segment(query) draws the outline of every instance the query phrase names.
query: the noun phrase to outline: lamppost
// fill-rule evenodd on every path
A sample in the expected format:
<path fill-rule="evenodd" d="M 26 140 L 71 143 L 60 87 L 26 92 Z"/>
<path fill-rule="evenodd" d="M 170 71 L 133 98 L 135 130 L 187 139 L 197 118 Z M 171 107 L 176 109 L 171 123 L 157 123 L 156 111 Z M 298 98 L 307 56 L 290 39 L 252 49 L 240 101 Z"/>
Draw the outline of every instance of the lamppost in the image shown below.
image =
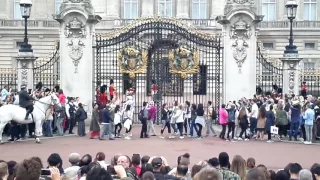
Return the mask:
<path fill-rule="evenodd" d="M 287 10 L 287 17 L 290 21 L 290 32 L 289 45 L 288 45 L 284 48 L 287 49 L 283 52 L 286 54 L 296 54 L 298 53 L 297 48 L 293 43 L 293 20 L 295 19 L 297 12 L 297 7 L 298 7 L 297 3 L 293 0 L 289 0 L 286 4 L 285 6 Z"/>
<path fill-rule="evenodd" d="M 30 17 L 32 4 L 31 0 L 21 0 L 20 3 L 21 14 L 24 19 L 24 23 L 25 27 L 24 32 L 24 42 L 21 46 L 19 52 L 27 53 L 30 52 L 32 53 L 33 52 L 32 47 L 29 43 L 28 45 L 27 28 L 27 19 Z"/>
<path fill-rule="evenodd" d="M 283 79 L 282 83 L 283 89 L 283 93 L 291 95 L 295 94 L 295 95 L 299 94 L 299 83 L 300 85 L 299 78 L 299 67 L 298 65 L 302 58 L 299 58 L 299 54 L 298 53 L 297 48 L 298 47 L 293 44 L 293 21 L 296 17 L 298 4 L 293 0 L 289 0 L 285 6 L 287 10 L 287 16 L 290 21 L 290 30 L 289 45 L 286 46 L 284 51 L 283 58 L 280 58 L 283 64 L 282 68 L 283 72 Z"/>

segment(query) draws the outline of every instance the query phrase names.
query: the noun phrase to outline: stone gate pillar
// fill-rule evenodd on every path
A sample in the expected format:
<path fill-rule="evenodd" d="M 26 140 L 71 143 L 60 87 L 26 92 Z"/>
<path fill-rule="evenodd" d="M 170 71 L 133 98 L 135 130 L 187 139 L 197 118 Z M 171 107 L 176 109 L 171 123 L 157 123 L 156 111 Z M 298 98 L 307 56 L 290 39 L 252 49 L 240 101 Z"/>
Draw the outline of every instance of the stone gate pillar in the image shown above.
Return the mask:
<path fill-rule="evenodd" d="M 257 24 L 263 20 L 263 16 L 256 14 L 256 8 L 253 0 L 228 0 L 225 4 L 224 15 L 216 17 L 217 22 L 223 25 L 223 32 L 224 56 L 223 60 L 224 70 L 224 74 L 223 102 L 238 100 L 243 97 L 252 97 L 256 91 L 256 56 L 257 28 Z"/>
<path fill-rule="evenodd" d="M 33 74 L 34 62 L 37 58 L 30 52 L 26 53 L 22 52 L 19 52 L 18 57 L 16 57 L 16 58 L 18 65 L 18 91 L 20 90 L 20 86 L 22 85 L 26 85 L 27 89 L 35 89 L 33 80 L 34 78 Z"/>
<path fill-rule="evenodd" d="M 60 8 L 60 13 L 53 16 L 60 24 L 60 87 L 67 96 L 80 97 L 80 101 L 84 104 L 86 109 L 91 113 L 93 100 L 92 98 L 93 90 L 93 76 L 94 72 L 93 57 L 93 42 L 95 30 L 95 25 L 101 20 L 101 16 L 95 15 L 93 7 L 90 0 L 64 0 Z"/>
<path fill-rule="evenodd" d="M 283 58 L 280 58 L 283 64 L 283 96 L 284 94 L 288 94 L 292 95 L 293 94 L 298 95 L 300 94 L 299 85 L 299 71 L 298 67 L 299 63 L 302 59 L 303 58 L 299 58 L 298 53 L 285 53 Z"/>

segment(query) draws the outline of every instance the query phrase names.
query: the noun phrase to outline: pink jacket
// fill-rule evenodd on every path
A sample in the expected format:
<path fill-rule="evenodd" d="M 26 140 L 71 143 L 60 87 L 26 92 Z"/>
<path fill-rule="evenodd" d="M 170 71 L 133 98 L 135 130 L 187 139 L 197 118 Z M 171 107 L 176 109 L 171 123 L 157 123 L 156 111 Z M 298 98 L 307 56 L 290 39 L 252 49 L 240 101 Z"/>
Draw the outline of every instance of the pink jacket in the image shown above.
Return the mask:
<path fill-rule="evenodd" d="M 150 118 L 150 120 L 153 120 L 153 122 L 156 118 L 156 114 L 157 110 L 155 106 L 151 106 L 149 110 L 148 109 L 148 114 Z"/>
<path fill-rule="evenodd" d="M 228 122 L 228 114 L 226 110 L 227 109 L 221 108 L 219 111 L 219 123 L 222 124 L 227 124 Z"/>
<path fill-rule="evenodd" d="M 64 94 L 60 94 L 59 96 L 59 100 L 61 104 L 66 104 L 66 96 Z"/>

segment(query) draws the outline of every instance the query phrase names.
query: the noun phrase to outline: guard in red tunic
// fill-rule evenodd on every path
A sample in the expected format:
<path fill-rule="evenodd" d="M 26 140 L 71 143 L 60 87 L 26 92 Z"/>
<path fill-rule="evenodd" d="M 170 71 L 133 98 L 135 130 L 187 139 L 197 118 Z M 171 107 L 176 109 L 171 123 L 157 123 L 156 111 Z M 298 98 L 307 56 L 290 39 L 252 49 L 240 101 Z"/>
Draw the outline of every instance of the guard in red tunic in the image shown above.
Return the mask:
<path fill-rule="evenodd" d="M 306 82 L 304 82 L 302 83 L 301 92 L 301 97 L 302 95 L 305 99 L 307 95 L 307 87 Z"/>
<path fill-rule="evenodd" d="M 109 90 L 110 100 L 112 101 L 114 98 L 114 94 L 115 90 L 114 83 L 113 79 L 110 79 L 110 83 Z"/>
<path fill-rule="evenodd" d="M 103 85 L 100 89 L 100 103 L 101 107 L 106 107 L 104 106 L 108 103 L 108 99 L 106 91 L 107 87 L 107 85 Z"/>
<path fill-rule="evenodd" d="M 158 89 L 158 85 L 156 84 L 154 80 L 152 80 L 151 91 L 151 95 L 157 94 Z"/>

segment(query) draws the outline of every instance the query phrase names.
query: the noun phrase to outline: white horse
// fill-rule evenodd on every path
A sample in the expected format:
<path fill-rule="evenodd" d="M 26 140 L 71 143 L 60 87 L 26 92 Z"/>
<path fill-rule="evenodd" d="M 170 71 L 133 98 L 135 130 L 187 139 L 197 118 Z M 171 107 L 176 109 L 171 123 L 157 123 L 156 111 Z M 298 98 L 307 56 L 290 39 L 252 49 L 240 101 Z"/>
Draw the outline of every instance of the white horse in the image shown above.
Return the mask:
<path fill-rule="evenodd" d="M 40 143 L 39 135 L 40 136 L 42 136 L 42 125 L 45 119 L 46 113 L 50 105 L 59 103 L 59 100 L 55 93 L 51 93 L 51 94 L 36 101 L 35 101 L 34 105 L 34 109 L 32 113 L 33 116 L 29 115 L 28 120 L 25 120 L 26 113 L 26 109 L 21 107 L 17 105 L 12 105 L 10 104 L 1 106 L 0 109 L 0 141 L 1 145 L 3 143 L 2 139 L 2 135 L 4 128 L 6 124 L 13 120 L 14 121 L 19 124 L 29 124 L 34 122 L 35 124 L 35 129 L 36 143 Z M 30 116 L 32 117 L 34 118 L 30 118 Z"/>

